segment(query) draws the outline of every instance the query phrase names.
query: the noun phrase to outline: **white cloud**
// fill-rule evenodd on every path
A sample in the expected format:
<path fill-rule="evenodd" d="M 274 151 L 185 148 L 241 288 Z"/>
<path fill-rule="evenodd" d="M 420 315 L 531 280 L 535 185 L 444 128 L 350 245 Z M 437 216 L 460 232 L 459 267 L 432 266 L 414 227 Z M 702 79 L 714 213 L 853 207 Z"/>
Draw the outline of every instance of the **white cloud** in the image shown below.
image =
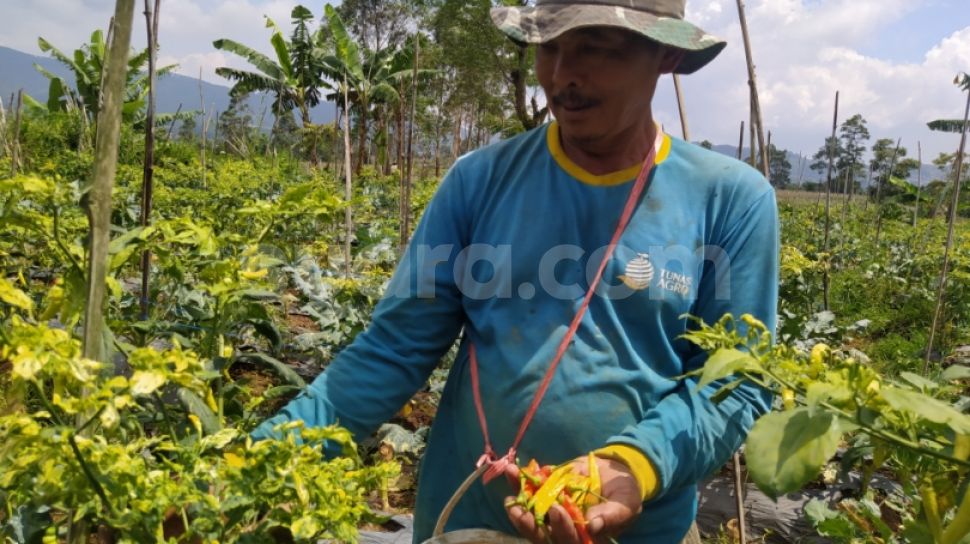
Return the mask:
<path fill-rule="evenodd" d="M 922 141 L 925 162 L 941 151 L 953 152 L 958 142 L 952 136 L 929 131 L 925 122 L 942 117 L 954 118 L 962 112 L 963 97 L 951 81 L 958 71 L 970 71 L 970 25 L 947 36 L 935 36 L 936 43 L 919 62 L 879 58 L 863 53 L 894 24 L 921 7 L 907 0 L 760 0 L 747 2 L 748 22 L 766 127 L 773 132 L 773 143 L 796 152 L 815 153 L 830 132 L 835 91 L 840 91 L 840 122 L 857 112 L 867 119 L 872 138 L 901 138 L 914 157 L 917 141 Z M 748 118 L 747 72 L 735 0 L 690 0 L 695 7 L 687 16 L 708 30 L 729 40 L 729 45 L 720 58 L 699 73 L 683 78 L 692 140 L 706 139 L 719 143 L 737 143 L 739 122 Z M 676 120 L 673 94 L 662 84 L 657 115 L 668 125 Z"/>
<path fill-rule="evenodd" d="M 749 0 L 745 2 L 766 126 L 773 132 L 773 143 L 796 152 L 815 153 L 830 130 L 835 90 L 841 91 L 840 120 L 860 112 L 868 121 L 873 137 L 901 138 L 912 155 L 918 139 L 923 143 L 925 155 L 932 157 L 940 151 L 952 151 L 957 144 L 953 135 L 931 133 L 924 124 L 931 119 L 956 117 L 962 113 L 963 96 L 951 82 L 957 72 L 970 70 L 970 26 L 965 9 L 967 0 Z M 225 36 L 272 55 L 264 14 L 286 28 L 291 9 L 302 0 L 165 0 L 162 5 L 160 62 L 180 64 L 179 72 L 197 78 L 201 67 L 206 81 L 227 84 L 213 72 L 217 66 L 247 67 L 246 62 L 235 55 L 213 49 L 212 41 Z M 747 74 L 735 0 L 688 0 L 687 18 L 714 34 L 728 39 L 730 45 L 714 63 L 697 74 L 683 78 L 692 138 L 725 143 L 737 142 L 739 121 L 748 117 Z M 93 29 L 105 27 L 113 9 L 114 0 L 0 0 L 0 44 L 37 54 L 37 36 L 41 35 L 68 52 L 85 42 Z M 903 60 L 879 56 L 880 45 L 913 16 L 929 13 L 965 22 L 932 36 L 922 50 Z M 664 81 L 658 95 L 656 117 L 675 134 L 678 117 L 670 82 Z M 135 46 L 144 46 L 144 22 L 140 7 L 136 17 Z M 322 3 L 302 1 L 320 15 Z M 905 26 L 907 33 L 934 32 Z"/>
<path fill-rule="evenodd" d="M 264 15 L 271 17 L 284 29 L 288 28 L 292 9 L 299 4 L 312 5 L 304 0 L 166 0 L 161 4 L 159 64 L 180 64 L 177 72 L 197 78 L 201 66 L 204 80 L 219 84 L 227 84 L 226 80 L 216 75 L 214 69 L 219 66 L 245 67 L 248 63 L 232 54 L 227 54 L 213 48 L 212 41 L 221 38 L 230 38 L 246 44 L 264 53 L 273 55 L 269 42 L 270 30 L 266 28 Z M 106 27 L 114 8 L 114 0 L 35 0 L 28 2 L 16 0 L 0 0 L 0 11 L 5 15 L 0 21 L 0 45 L 39 55 L 36 38 L 41 35 L 68 54 L 87 40 L 93 30 Z M 144 47 L 146 42 L 142 3 L 138 1 L 134 20 L 133 47 Z M 314 2 L 312 8 L 318 17 L 322 16 L 322 3 Z"/>

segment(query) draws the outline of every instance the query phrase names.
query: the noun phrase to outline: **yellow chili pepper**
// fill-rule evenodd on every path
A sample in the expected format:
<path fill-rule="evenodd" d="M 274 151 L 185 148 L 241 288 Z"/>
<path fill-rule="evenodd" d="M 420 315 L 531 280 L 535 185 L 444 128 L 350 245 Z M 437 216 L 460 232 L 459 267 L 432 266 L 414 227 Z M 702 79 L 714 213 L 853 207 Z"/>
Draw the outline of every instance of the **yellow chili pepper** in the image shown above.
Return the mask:
<path fill-rule="evenodd" d="M 599 503 L 599 498 L 601 494 L 601 478 L 596 457 L 591 451 L 588 455 L 589 492 L 586 495 L 584 502 L 586 506 L 594 505 Z"/>
<path fill-rule="evenodd" d="M 545 516 L 549 510 L 557 501 L 558 497 L 569 483 L 572 469 L 571 465 L 566 465 L 553 472 L 550 476 L 536 492 L 530 501 L 529 507 L 533 512 L 535 516 L 537 524 L 543 524 Z"/>

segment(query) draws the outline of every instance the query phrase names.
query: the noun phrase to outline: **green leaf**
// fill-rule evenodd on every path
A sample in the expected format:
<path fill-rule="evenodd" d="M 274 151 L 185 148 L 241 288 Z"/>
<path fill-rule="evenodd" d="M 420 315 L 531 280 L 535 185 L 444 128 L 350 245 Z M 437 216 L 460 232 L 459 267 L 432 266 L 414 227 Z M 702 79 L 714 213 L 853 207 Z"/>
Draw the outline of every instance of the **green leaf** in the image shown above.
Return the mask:
<path fill-rule="evenodd" d="M 760 372 L 761 368 L 757 361 L 750 354 L 742 352 L 736 349 L 719 349 L 709 357 L 704 366 L 704 370 L 697 386 L 699 389 L 714 381 L 727 377 L 739 372 L 746 371 Z"/>
<path fill-rule="evenodd" d="M 744 383 L 745 380 L 740 379 L 729 382 L 717 390 L 711 397 L 711 401 L 715 403 L 719 403 L 726 399 L 737 387 Z"/>
<path fill-rule="evenodd" d="M 140 370 L 135 372 L 130 380 L 132 394 L 141 396 L 148 395 L 154 392 L 166 382 L 166 377 L 161 373 L 153 371 L 142 371 Z"/>
<path fill-rule="evenodd" d="M 928 421 L 946 425 L 956 432 L 963 434 L 970 434 L 970 417 L 960 412 L 947 403 L 924 394 L 891 386 L 883 387 L 881 394 L 883 398 L 893 409 L 903 412 L 908 412 Z"/>
<path fill-rule="evenodd" d="M 321 529 L 321 528 L 317 519 L 310 515 L 306 515 L 298 519 L 291 525 L 290 529 L 295 540 L 310 540 L 317 536 Z"/>
<path fill-rule="evenodd" d="M 843 383 L 817 382 L 812 382 L 808 387 L 806 391 L 806 404 L 814 409 L 821 403 L 829 400 L 844 401 L 851 399 L 853 393 L 851 389 Z"/>
<path fill-rule="evenodd" d="M 0 276 L 0 301 L 9 305 L 28 311 L 33 310 L 33 302 L 27 294 L 17 288 L 5 279 Z"/>
<path fill-rule="evenodd" d="M 746 443 L 746 455 L 749 460 L 748 467 L 754 481 L 763 492 L 773 498 L 798 490 L 817 475 L 823 466 L 835 453 L 842 435 L 842 430 L 839 420 L 831 414 L 822 412 L 812 415 L 808 408 L 798 408 L 793 410 L 771 413 L 759 419 L 751 430 Z"/>
<path fill-rule="evenodd" d="M 230 428 L 226 428 L 218 431 L 201 439 L 200 444 L 203 451 L 214 449 L 221 450 L 240 436 L 240 432 L 238 429 Z"/>
<path fill-rule="evenodd" d="M 822 500 L 812 498 L 806 505 L 804 509 L 805 517 L 813 524 L 820 535 L 824 536 L 842 538 L 848 540 L 856 536 L 856 531 L 855 527 L 851 522 L 838 512 L 828 507 Z"/>
<path fill-rule="evenodd" d="M 179 387 L 177 393 L 180 402 L 188 412 L 198 417 L 206 434 L 213 434 L 218 432 L 222 427 L 218 417 L 208 406 L 202 398 L 192 391 L 188 389 Z"/>
<path fill-rule="evenodd" d="M 900 377 L 917 388 L 923 390 L 932 390 L 938 388 L 939 384 L 933 381 L 911 372 L 901 372 Z"/>
<path fill-rule="evenodd" d="M 236 357 L 234 362 L 241 361 L 265 367 L 273 372 L 287 383 L 302 388 L 306 387 L 305 381 L 289 366 L 275 358 L 262 353 L 245 353 Z"/>
<path fill-rule="evenodd" d="M 957 380 L 970 379 L 970 367 L 959 365 L 953 365 L 944 370 L 940 378 L 945 381 L 952 381 Z"/>

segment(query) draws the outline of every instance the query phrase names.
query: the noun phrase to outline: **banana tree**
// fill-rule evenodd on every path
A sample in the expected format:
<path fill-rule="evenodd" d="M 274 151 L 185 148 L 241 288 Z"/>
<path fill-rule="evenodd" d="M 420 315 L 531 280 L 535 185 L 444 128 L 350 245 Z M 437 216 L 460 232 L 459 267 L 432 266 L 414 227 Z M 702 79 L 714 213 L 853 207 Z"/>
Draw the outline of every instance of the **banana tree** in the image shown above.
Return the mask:
<path fill-rule="evenodd" d="M 256 70 L 245 70 L 223 67 L 215 69 L 217 74 L 236 83 L 231 90 L 232 96 L 240 96 L 255 92 L 269 92 L 275 96 L 273 111 L 279 116 L 287 114 L 295 108 L 299 111 L 303 127 L 311 128 L 310 109 L 321 102 L 320 88 L 326 86 L 323 77 L 323 64 L 318 53 L 322 27 L 312 32 L 308 24 L 314 17 L 308 8 L 298 5 L 291 12 L 294 28 L 288 40 L 272 18 L 266 17 L 266 26 L 273 31 L 270 40 L 276 59 L 272 58 L 234 40 L 224 38 L 212 42 L 215 48 L 236 54 L 251 63 Z"/>
<path fill-rule="evenodd" d="M 92 120 L 96 120 L 100 111 L 102 102 L 102 83 L 107 51 L 106 39 L 103 31 L 95 30 L 91 35 L 88 43 L 83 45 L 69 56 L 42 37 L 37 39 L 40 50 L 66 66 L 72 73 L 76 86 L 72 86 L 67 80 L 49 71 L 35 63 L 34 68 L 50 81 L 47 104 L 41 104 L 30 96 L 25 101 L 36 110 L 56 111 L 81 110 Z M 145 70 L 149 52 L 145 49 L 139 52 L 128 55 L 123 92 L 122 119 L 127 122 L 136 120 L 143 109 L 148 91 L 148 75 Z M 158 69 L 157 76 L 163 76 L 172 72 L 178 65 L 170 65 Z"/>

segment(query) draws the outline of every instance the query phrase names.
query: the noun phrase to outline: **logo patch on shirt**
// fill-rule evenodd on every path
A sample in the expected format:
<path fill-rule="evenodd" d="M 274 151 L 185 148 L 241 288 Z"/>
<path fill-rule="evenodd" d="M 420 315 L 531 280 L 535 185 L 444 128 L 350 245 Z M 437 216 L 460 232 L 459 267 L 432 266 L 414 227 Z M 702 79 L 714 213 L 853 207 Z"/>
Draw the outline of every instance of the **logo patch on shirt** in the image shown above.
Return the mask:
<path fill-rule="evenodd" d="M 638 253 L 636 257 L 626 264 L 625 274 L 617 276 L 626 286 L 634 290 L 642 290 L 648 288 L 655 273 L 654 268 L 647 254 L 643 253 Z"/>
<path fill-rule="evenodd" d="M 656 279 L 656 287 L 663 291 L 665 291 L 687 297 L 691 291 L 694 278 L 686 274 L 674 272 L 666 268 L 660 268 L 658 273 L 648 253 L 637 253 L 636 257 L 629 261 L 626 265 L 624 274 L 617 276 L 617 279 L 621 280 L 626 287 L 635 291 L 641 291 L 649 288 L 652 282 Z"/>

